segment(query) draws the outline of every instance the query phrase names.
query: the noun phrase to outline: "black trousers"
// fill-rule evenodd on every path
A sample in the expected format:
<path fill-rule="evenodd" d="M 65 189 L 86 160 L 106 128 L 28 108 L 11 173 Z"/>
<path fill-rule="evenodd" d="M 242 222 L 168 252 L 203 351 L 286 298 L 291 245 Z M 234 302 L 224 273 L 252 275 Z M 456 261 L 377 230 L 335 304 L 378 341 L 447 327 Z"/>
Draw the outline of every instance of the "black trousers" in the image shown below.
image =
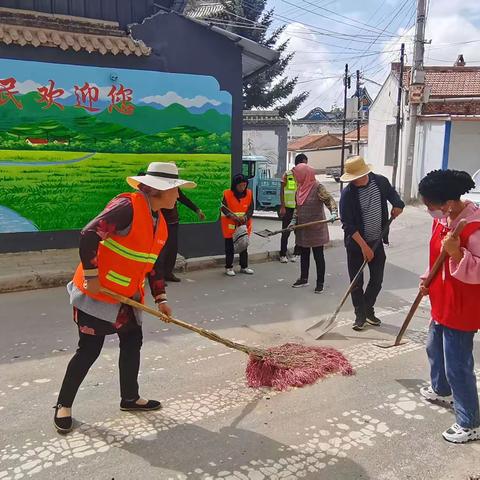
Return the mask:
<path fill-rule="evenodd" d="M 168 238 L 162 253 L 162 258 L 161 267 L 163 270 L 164 278 L 168 279 L 171 275 L 172 277 L 175 266 L 178 250 L 178 235 L 179 223 L 173 224 L 168 224 Z"/>
<path fill-rule="evenodd" d="M 234 254 L 234 247 L 232 238 L 225 238 L 225 251 L 226 261 L 225 268 L 229 269 L 233 268 Z M 248 268 L 248 254 L 247 249 L 239 254 L 240 264 L 241 268 Z"/>
<path fill-rule="evenodd" d="M 317 286 L 324 286 L 325 270 L 326 268 L 324 254 L 324 248 L 325 247 L 321 246 L 309 248 L 310 247 L 296 247 L 299 249 L 301 258 L 301 278 L 308 280 L 309 276 L 310 262 L 310 252 L 312 249 L 314 258 L 316 264 L 317 276 Z"/>
<path fill-rule="evenodd" d="M 98 357 L 104 344 L 105 335 L 94 335 L 82 333 L 79 328 L 79 339 L 77 351 L 69 362 L 59 395 L 57 403 L 67 408 L 71 407 L 79 388 L 90 368 Z M 120 342 L 119 368 L 121 400 L 136 401 L 139 397 L 138 375 L 140 364 L 140 352 L 143 338 L 141 326 L 132 323 L 129 327 L 117 332 Z M 80 325 L 83 315 L 95 319 L 97 323 L 104 322 L 77 309 Z"/>
<path fill-rule="evenodd" d="M 291 232 L 289 231 L 281 234 L 280 256 L 283 257 L 287 255 L 288 245 L 288 240 L 290 236 Z M 286 208 L 286 212 L 282 219 L 282 229 L 286 229 L 290 224 L 292 220 L 295 209 L 291 208 Z M 300 255 L 300 248 L 295 245 L 294 251 L 294 255 Z"/>
<path fill-rule="evenodd" d="M 363 272 L 358 280 L 351 294 L 352 301 L 357 319 L 364 321 L 367 315 L 373 314 L 376 301 L 382 287 L 386 257 L 383 243 L 380 243 L 374 252 L 374 259 L 368 265 L 370 276 L 369 282 L 365 290 L 363 289 L 364 283 L 364 279 Z M 347 248 L 347 260 L 350 280 L 351 282 L 364 262 L 363 255 L 361 249 L 355 241 L 351 240 Z M 367 242 L 372 249 L 375 242 Z"/>

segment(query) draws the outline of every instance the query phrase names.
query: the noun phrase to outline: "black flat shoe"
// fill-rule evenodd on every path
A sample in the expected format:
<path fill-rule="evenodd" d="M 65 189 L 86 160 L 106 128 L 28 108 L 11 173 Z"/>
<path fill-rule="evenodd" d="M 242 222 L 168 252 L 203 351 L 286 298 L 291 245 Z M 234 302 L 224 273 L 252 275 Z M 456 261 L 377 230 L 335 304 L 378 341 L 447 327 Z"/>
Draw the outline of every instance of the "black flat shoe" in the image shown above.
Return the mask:
<path fill-rule="evenodd" d="M 122 400 L 120 406 L 120 410 L 125 411 L 150 411 L 157 410 L 162 408 L 161 402 L 154 400 L 150 400 L 144 405 L 140 405 L 135 402 L 137 401 L 132 401 L 128 402 Z"/>
<path fill-rule="evenodd" d="M 59 409 L 63 407 L 61 406 L 63 405 L 59 404 L 53 407 L 55 410 L 54 419 L 54 425 L 58 433 L 65 434 L 70 432 L 73 428 L 73 420 L 71 416 L 67 417 L 58 418 L 57 415 Z"/>
<path fill-rule="evenodd" d="M 166 276 L 164 280 L 167 282 L 170 282 L 177 283 L 181 282 L 181 279 L 176 276 L 173 273 L 172 275 Z"/>

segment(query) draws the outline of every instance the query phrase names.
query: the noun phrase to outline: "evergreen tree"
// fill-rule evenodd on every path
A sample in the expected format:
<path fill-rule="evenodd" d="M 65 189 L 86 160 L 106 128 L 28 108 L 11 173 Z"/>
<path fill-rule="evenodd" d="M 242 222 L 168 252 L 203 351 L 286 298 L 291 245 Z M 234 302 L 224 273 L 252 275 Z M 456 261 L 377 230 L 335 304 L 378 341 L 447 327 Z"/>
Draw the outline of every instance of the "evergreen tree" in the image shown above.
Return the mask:
<path fill-rule="evenodd" d="M 293 92 L 299 77 L 289 78 L 283 74 L 295 53 L 285 54 L 289 42 L 288 40 L 277 46 L 279 38 L 285 28 L 285 24 L 269 33 L 267 32 L 273 21 L 274 9 L 265 11 L 267 0 L 222 0 L 225 10 L 221 17 L 229 23 L 228 30 L 277 51 L 281 54 L 280 60 L 274 65 L 260 73 L 244 81 L 243 90 L 244 109 L 261 108 L 267 109 L 275 106 L 282 117 L 294 115 L 310 93 L 304 92 L 292 97 Z"/>

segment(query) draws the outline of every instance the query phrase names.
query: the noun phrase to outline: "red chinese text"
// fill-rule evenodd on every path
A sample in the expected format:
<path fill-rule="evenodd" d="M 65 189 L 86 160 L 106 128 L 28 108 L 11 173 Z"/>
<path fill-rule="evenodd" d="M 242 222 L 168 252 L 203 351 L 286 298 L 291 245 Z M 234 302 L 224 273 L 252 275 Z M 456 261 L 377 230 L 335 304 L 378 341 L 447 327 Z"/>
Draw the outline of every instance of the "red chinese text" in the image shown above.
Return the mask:
<path fill-rule="evenodd" d="M 84 109 L 90 112 L 95 112 L 101 110 L 92 105 L 99 100 L 99 90 L 97 86 L 92 86 L 87 82 L 85 82 L 84 86 L 80 88 L 79 86 L 75 85 L 74 90 L 77 100 L 75 107 Z"/>
<path fill-rule="evenodd" d="M 121 84 L 118 88 L 114 85 L 111 89 L 108 95 L 111 100 L 111 104 L 108 108 L 108 112 L 112 113 L 113 109 L 120 113 L 126 115 L 130 115 L 134 113 L 135 107 L 130 102 L 132 101 L 133 91 L 132 89 L 126 88 Z"/>
<path fill-rule="evenodd" d="M 50 85 L 41 87 L 37 89 L 40 94 L 41 98 L 36 101 L 39 103 L 45 103 L 44 109 L 49 109 L 54 105 L 60 109 L 64 111 L 64 106 L 57 102 L 55 102 L 55 99 L 60 97 L 66 92 L 61 88 L 54 89 L 56 83 L 52 80 L 49 80 Z"/>
<path fill-rule="evenodd" d="M 20 93 L 15 89 L 16 83 L 16 79 L 12 77 L 5 79 L 0 79 L 0 107 L 11 101 L 19 110 L 23 109 L 23 104 L 14 95 Z"/>

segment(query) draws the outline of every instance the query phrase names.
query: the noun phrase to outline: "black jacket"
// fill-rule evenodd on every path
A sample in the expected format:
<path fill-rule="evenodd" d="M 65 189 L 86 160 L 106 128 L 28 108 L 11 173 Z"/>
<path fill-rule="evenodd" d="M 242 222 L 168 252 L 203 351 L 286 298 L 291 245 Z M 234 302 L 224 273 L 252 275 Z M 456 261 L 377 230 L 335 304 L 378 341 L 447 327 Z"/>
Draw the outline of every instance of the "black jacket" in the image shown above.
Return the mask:
<path fill-rule="evenodd" d="M 180 188 L 178 189 L 179 195 L 178 200 L 175 204 L 174 208 L 170 209 L 162 209 L 161 211 L 166 221 L 166 223 L 170 225 L 179 223 L 179 215 L 177 205 L 178 202 L 182 203 L 184 205 L 194 212 L 198 213 L 199 209 L 196 204 L 195 204 L 184 194 Z"/>
<path fill-rule="evenodd" d="M 340 215 L 345 236 L 345 245 L 348 247 L 351 241 L 351 237 L 358 231 L 364 237 L 364 226 L 358 192 L 358 188 L 353 183 L 349 183 L 342 193 L 340 201 Z M 386 177 L 370 172 L 369 177 L 374 179 L 378 186 L 381 194 L 382 210 L 382 231 L 388 222 L 389 216 L 387 201 L 394 207 L 403 209 L 405 206 L 399 195 Z M 388 243 L 388 230 L 383 238 L 384 243 Z"/>

